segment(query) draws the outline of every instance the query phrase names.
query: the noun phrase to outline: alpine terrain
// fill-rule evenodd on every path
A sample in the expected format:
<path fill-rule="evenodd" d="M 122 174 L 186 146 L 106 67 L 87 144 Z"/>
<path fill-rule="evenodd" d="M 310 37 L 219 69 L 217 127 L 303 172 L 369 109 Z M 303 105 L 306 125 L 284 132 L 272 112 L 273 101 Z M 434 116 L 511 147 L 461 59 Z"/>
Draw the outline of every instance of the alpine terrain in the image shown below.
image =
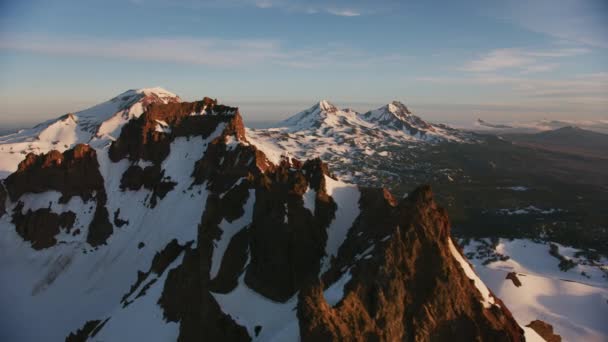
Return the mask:
<path fill-rule="evenodd" d="M 506 303 L 483 283 L 451 237 L 449 214 L 436 203 L 430 186 L 419 186 L 404 196 L 395 197 L 386 189 L 348 184 L 332 174 L 336 159 L 365 155 L 381 140 L 396 146 L 403 141 L 442 141 L 475 142 L 475 136 L 442 126 L 427 124 L 398 102 L 364 114 L 338 109 L 325 101 L 268 131 L 246 130 L 238 108 L 222 105 L 210 98 L 188 103 L 160 88 L 130 90 L 105 103 L 1 138 L 0 237 L 0 339 L 4 341 L 124 341 L 129 340 L 178 341 L 396 341 L 481 340 L 488 341 L 559 340 L 559 332 L 533 312 L 514 318 Z M 319 158 L 308 158 L 307 149 L 332 148 L 331 167 Z M 495 286 L 510 286 L 511 280 L 492 277 Z"/>

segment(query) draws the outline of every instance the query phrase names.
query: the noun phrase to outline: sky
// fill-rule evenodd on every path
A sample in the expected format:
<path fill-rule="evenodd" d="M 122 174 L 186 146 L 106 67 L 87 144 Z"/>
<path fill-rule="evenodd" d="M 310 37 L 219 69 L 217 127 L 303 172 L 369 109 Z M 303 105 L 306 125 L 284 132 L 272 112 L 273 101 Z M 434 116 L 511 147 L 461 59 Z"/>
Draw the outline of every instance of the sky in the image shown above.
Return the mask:
<path fill-rule="evenodd" d="M 366 111 L 397 99 L 427 120 L 465 126 L 476 118 L 500 122 L 564 119 L 608 120 L 608 0 L 552 0 L 376 1 L 220 0 L 104 0 L 0 0 L 0 127 L 32 124 L 105 101 L 129 89 L 160 86 L 190 101 L 210 96 L 226 104 L 239 107 L 247 123 L 281 120 L 324 99 L 341 106 Z"/>

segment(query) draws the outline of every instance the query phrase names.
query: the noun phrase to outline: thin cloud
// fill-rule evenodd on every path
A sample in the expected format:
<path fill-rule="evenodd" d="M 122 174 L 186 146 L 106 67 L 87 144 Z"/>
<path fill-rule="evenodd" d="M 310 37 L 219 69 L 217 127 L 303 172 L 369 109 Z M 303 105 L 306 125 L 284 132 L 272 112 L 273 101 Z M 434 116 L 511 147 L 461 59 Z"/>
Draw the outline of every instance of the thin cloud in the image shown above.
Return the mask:
<path fill-rule="evenodd" d="M 178 6 L 196 9 L 205 8 L 223 8 L 246 7 L 253 7 L 265 10 L 270 9 L 281 10 L 286 12 L 310 14 L 326 14 L 343 17 L 355 17 L 376 11 L 377 9 L 385 5 L 379 4 L 375 1 L 365 1 L 335 0 L 331 1 L 321 0 L 230 0 L 176 0 L 172 1 L 162 0 L 131 0 L 132 3 L 149 6 L 150 4 L 154 4 L 162 6 Z"/>
<path fill-rule="evenodd" d="M 465 66 L 460 69 L 471 72 L 492 72 L 505 69 L 518 70 L 524 73 L 549 71 L 555 69 L 557 65 L 556 63 L 547 63 L 546 60 L 559 58 L 570 57 L 587 53 L 590 50 L 583 48 L 569 48 L 549 50 L 528 50 L 513 48 L 508 48 L 504 49 L 496 49 L 489 52 L 472 61 L 468 62 Z"/>
<path fill-rule="evenodd" d="M 10 34 L 0 36 L 0 49 L 5 50 L 30 52 L 40 54 L 75 57 L 95 57 L 160 62 L 164 62 L 229 68 L 267 65 L 309 69 L 329 67 L 337 68 L 372 67 L 389 63 L 400 64 L 410 57 L 392 54 L 376 54 L 339 45 L 330 45 L 312 48 L 290 49 L 282 45 L 280 41 L 271 39 L 250 39 L 232 40 L 208 38 L 177 38 L 154 37 L 135 39 L 107 39 L 88 37 L 61 37 L 46 35 L 29 35 Z"/>
<path fill-rule="evenodd" d="M 531 31 L 547 35 L 561 40 L 593 47 L 608 48 L 608 2 L 604 0 L 561 0 L 557 2 L 553 0 L 529 0 L 525 1 L 515 0 L 506 0 L 501 2 L 495 7 L 488 11 L 490 15 L 507 21 Z"/>
<path fill-rule="evenodd" d="M 521 73 L 524 74 L 528 74 L 544 72 L 552 71 L 558 68 L 559 64 L 555 63 L 553 64 L 539 64 L 527 66 Z"/>
<path fill-rule="evenodd" d="M 468 77 L 418 77 L 417 81 L 441 85 L 449 85 L 454 86 L 458 85 L 479 86 L 485 87 L 490 86 L 509 86 L 516 96 L 522 99 L 526 98 L 531 99 L 551 99 L 554 103 L 573 102 L 591 104 L 608 104 L 608 99 L 604 94 L 608 94 L 608 73 L 595 73 L 591 74 L 584 74 L 562 79 L 548 79 L 525 77 L 512 77 L 493 74 L 474 74 Z"/>
<path fill-rule="evenodd" d="M 169 62 L 215 66 L 236 66 L 254 64 L 270 59 L 282 58 L 283 53 L 278 42 L 271 40 L 230 40 L 208 39 L 174 38 L 150 38 L 117 40 L 86 37 L 60 37 L 41 35 L 29 35 L 17 36 L 5 35 L 0 40 L 0 49 L 22 51 L 44 54 L 66 56 L 119 58 L 148 61 Z"/>
<path fill-rule="evenodd" d="M 327 13 L 332 14 L 337 16 L 350 17 L 354 17 L 359 16 L 362 14 L 359 12 L 354 10 L 348 9 L 335 9 L 331 8 L 333 9 L 326 9 Z"/>
<path fill-rule="evenodd" d="M 470 62 L 462 68 L 464 69 L 462 70 L 474 72 L 486 72 L 500 70 L 500 69 L 515 68 L 530 64 L 534 61 L 532 57 L 521 54 L 519 51 L 512 49 L 497 49 L 499 50 L 494 50 L 479 58 Z"/>

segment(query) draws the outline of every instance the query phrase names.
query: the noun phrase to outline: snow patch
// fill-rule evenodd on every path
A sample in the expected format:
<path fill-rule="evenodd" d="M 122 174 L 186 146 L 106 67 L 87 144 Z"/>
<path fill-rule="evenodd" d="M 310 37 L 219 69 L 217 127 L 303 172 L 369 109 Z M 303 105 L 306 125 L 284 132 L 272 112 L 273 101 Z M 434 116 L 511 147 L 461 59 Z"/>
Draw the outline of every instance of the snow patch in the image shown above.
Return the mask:
<path fill-rule="evenodd" d="M 494 250 L 510 258 L 504 261 L 500 260 L 483 265 L 485 257 L 480 258 L 474 257 L 481 242 L 473 241 L 464 247 L 465 254 L 473 256 L 472 260 L 479 276 L 505 304 L 522 327 L 537 319 L 544 321 L 552 325 L 556 334 L 561 335 L 564 341 L 608 341 L 608 327 L 605 323 L 605 317 L 608 317 L 608 283 L 600 266 L 584 265 L 580 264 L 564 273 L 558 268 L 559 260 L 549 254 L 549 244 L 522 239 L 509 240 L 501 238 Z M 568 258 L 573 258 L 578 249 L 558 245 L 560 254 Z M 510 272 L 516 272 L 522 286 L 518 287 L 504 277 Z M 602 266 L 608 264 L 607 258 L 601 258 L 597 263 Z M 588 276 L 583 276 L 583 272 Z"/>
<path fill-rule="evenodd" d="M 350 269 L 344 273 L 337 281 L 324 291 L 324 297 L 327 303 L 331 306 L 335 306 L 338 302 L 342 300 L 344 296 L 344 286 L 351 280 L 352 276 Z"/>
<path fill-rule="evenodd" d="M 360 213 L 359 204 L 360 192 L 356 185 L 349 184 L 337 181 L 325 175 L 326 190 L 329 196 L 331 196 L 337 205 L 337 209 L 335 213 L 335 218 L 331 223 L 327 231 L 328 237 L 325 251 L 326 255 L 323 260 L 321 273 L 325 272 L 330 266 L 330 262 L 332 257 L 336 256 L 339 248 L 345 240 L 349 230 Z"/>
<path fill-rule="evenodd" d="M 463 257 L 454 245 L 450 237 L 449 239 L 449 245 L 450 251 L 455 259 L 460 265 L 469 279 L 473 280 L 475 286 L 479 291 L 483 298 L 483 300 L 481 301 L 485 308 L 489 308 L 493 305 L 497 305 L 494 299 L 489 290 L 486 286 L 476 274 L 467 261 Z"/>
<path fill-rule="evenodd" d="M 315 211 L 316 191 L 308 187 L 306 192 L 304 193 L 303 197 L 304 207 L 309 210 L 312 215 L 314 215 Z"/>
<path fill-rule="evenodd" d="M 152 286 L 146 290 L 146 294 L 138 298 L 125 308 L 120 308 L 113 312 L 105 325 L 95 337 L 95 340 L 102 341 L 176 341 L 179 334 L 179 323 L 165 321 L 163 310 L 157 303 L 161 296 L 165 282 L 169 272 L 182 263 L 183 257 L 183 251 L 178 258 L 172 262 Z"/>
<path fill-rule="evenodd" d="M 232 237 L 252 221 L 253 209 L 255 202 L 255 190 L 250 188 L 247 200 L 244 206 L 244 212 L 241 217 L 229 223 L 225 218 L 219 225 L 219 228 L 223 231 L 220 239 L 214 242 L 214 246 L 212 259 L 212 263 L 210 271 L 210 279 L 214 279 L 219 271 L 224 254 Z"/>
<path fill-rule="evenodd" d="M 238 286 L 231 292 L 227 294 L 211 293 L 219 304 L 223 312 L 228 314 L 240 325 L 245 327 L 250 335 L 255 339 L 262 341 L 299 341 L 299 329 L 298 320 L 296 316 L 297 294 L 284 303 L 276 302 L 265 297 L 250 289 L 244 282 L 244 272 L 239 279 Z M 255 337 L 255 326 L 261 326 L 261 330 L 259 336 Z"/>

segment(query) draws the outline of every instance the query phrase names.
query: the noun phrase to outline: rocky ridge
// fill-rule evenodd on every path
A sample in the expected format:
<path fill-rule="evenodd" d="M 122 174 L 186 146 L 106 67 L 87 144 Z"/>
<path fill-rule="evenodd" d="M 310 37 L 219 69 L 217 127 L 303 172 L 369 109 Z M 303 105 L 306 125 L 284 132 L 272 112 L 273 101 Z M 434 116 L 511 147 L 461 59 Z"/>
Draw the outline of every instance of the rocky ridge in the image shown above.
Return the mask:
<path fill-rule="evenodd" d="M 12 272 L 20 287 L 11 291 L 31 291 L 31 298 L 15 296 L 13 306 L 28 305 L 28 313 L 16 315 L 5 321 L 17 328 L 26 320 L 62 307 L 62 317 L 50 317 L 38 332 L 8 329 L 8 337 L 33 340 L 36 333 L 73 340 L 134 338 L 192 340 L 392 340 L 441 340 L 457 335 L 468 339 L 519 341 L 531 330 L 519 327 L 504 304 L 481 283 L 450 238 L 448 214 L 434 202 L 430 187 L 421 187 L 399 202 L 384 189 L 360 188 L 336 180 L 320 158 L 303 161 L 287 156 L 279 157 L 256 147 L 257 136 L 248 135 L 238 109 L 221 105 L 207 97 L 201 101 L 149 105 L 140 116 L 125 123 L 115 141 L 108 146 L 79 145 L 62 153 L 55 150 L 43 155 L 29 155 L 5 182 L 7 191 L 6 212 L 0 219 L 3 236 L 0 245 L 7 254 L 5 272 Z M 33 248 L 38 250 L 33 258 L 23 258 Z M 72 233 L 79 228 L 86 239 Z"/>

